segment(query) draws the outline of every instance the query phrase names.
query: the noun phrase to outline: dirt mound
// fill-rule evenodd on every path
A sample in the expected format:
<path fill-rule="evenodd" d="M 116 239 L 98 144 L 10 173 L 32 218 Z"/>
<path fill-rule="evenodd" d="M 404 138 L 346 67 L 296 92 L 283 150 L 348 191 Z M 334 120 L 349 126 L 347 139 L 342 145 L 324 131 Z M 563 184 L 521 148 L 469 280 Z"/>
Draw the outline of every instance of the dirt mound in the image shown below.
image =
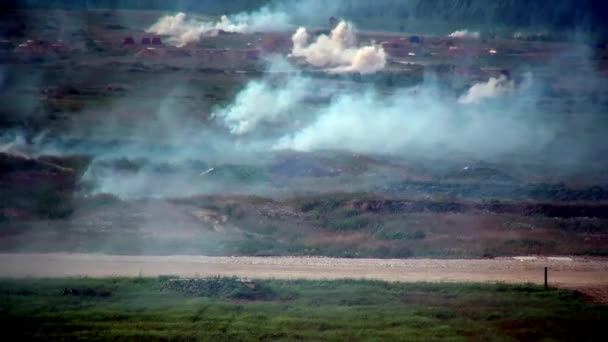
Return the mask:
<path fill-rule="evenodd" d="M 370 200 L 355 200 L 351 201 L 346 204 L 347 208 L 367 212 L 389 213 L 406 212 L 422 212 L 426 211 L 435 212 L 463 212 L 467 210 L 467 205 L 461 203 L 451 202 L 412 201 L 402 200 L 378 199 L 372 199 Z"/>
<path fill-rule="evenodd" d="M 274 163 L 270 168 L 271 173 L 287 177 L 330 177 L 339 175 L 342 171 L 324 163 L 316 158 L 303 155 L 283 155 L 277 157 Z"/>
<path fill-rule="evenodd" d="M 8 151 L 10 152 L 0 152 L 0 171 L 4 174 L 8 172 L 35 171 L 51 174 L 66 174 L 74 171 L 55 164 L 39 160 L 18 152 Z"/>
<path fill-rule="evenodd" d="M 472 211 L 486 211 L 494 213 L 507 214 L 514 214 L 526 216 L 540 216 L 566 218 L 585 217 L 593 217 L 604 218 L 608 217 L 608 204 L 563 204 L 541 203 L 512 203 L 504 202 L 476 203 L 443 201 L 404 200 L 382 199 L 365 199 L 363 200 L 352 200 L 345 204 L 347 208 L 365 212 L 384 213 L 403 213 L 424 212 L 447 213 L 451 212 L 456 213 L 460 213 Z"/>
<path fill-rule="evenodd" d="M 391 164 L 386 161 L 359 154 L 343 151 L 328 151 L 330 150 L 312 153 L 303 153 L 291 151 L 283 151 L 276 154 L 270 168 L 270 173 L 287 177 L 333 177 L 343 175 L 359 175 L 368 171 L 374 167 L 384 167 Z"/>
<path fill-rule="evenodd" d="M 73 170 L 78 176 L 82 176 L 86 171 L 92 160 L 91 156 L 77 155 L 60 156 L 48 155 L 43 155 L 38 158 L 39 161 L 59 166 L 68 169 Z"/>
<path fill-rule="evenodd" d="M 108 297 L 112 295 L 112 292 L 108 290 L 103 289 L 83 288 L 65 288 L 62 295 L 66 296 L 70 295 L 71 296 L 77 296 L 98 297 Z"/>
<path fill-rule="evenodd" d="M 573 288 L 583 295 L 583 297 L 587 300 L 597 303 L 608 305 L 608 287 L 602 286 L 598 286 L 594 287 L 583 287 Z"/>
<path fill-rule="evenodd" d="M 466 180 L 471 181 L 480 181 L 503 182 L 511 182 L 515 181 L 515 179 L 503 171 L 488 167 L 482 167 L 468 166 L 460 170 L 451 172 L 445 175 L 443 179 L 450 180 L 458 180 L 462 181 Z"/>
<path fill-rule="evenodd" d="M 0 215 L 3 219 L 20 218 L 32 216 L 51 218 L 58 218 L 65 217 L 71 214 L 71 197 L 77 186 L 78 179 L 88 164 L 88 159 L 77 157 L 67 157 L 49 156 L 38 158 L 34 158 L 18 152 L 0 152 Z"/>

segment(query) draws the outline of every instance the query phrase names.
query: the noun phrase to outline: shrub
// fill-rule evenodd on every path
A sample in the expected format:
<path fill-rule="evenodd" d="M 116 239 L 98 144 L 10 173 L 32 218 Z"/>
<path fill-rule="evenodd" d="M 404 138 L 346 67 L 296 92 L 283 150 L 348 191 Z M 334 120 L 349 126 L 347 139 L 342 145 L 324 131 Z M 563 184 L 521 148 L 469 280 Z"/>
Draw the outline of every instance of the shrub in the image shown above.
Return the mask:
<path fill-rule="evenodd" d="M 411 232 L 395 231 L 391 231 L 379 230 L 375 235 L 376 238 L 382 240 L 421 240 L 426 238 L 426 234 L 423 230 L 418 230 Z"/>
<path fill-rule="evenodd" d="M 69 217 L 74 212 L 71 195 L 57 192 L 51 193 L 42 193 L 38 195 L 36 199 L 35 210 L 39 217 L 51 219 L 64 219 Z"/>
<path fill-rule="evenodd" d="M 160 285 L 162 290 L 174 291 L 196 296 L 248 300 L 272 300 L 278 297 L 277 293 L 269 286 L 260 281 L 250 281 L 233 278 L 214 277 L 203 279 L 169 279 Z"/>
<path fill-rule="evenodd" d="M 372 218 L 368 216 L 354 216 L 356 217 L 345 218 L 347 219 L 338 220 L 329 223 L 329 228 L 339 231 L 345 231 L 362 230 L 371 227 L 377 226 L 381 224 Z"/>
<path fill-rule="evenodd" d="M 334 194 L 329 194 L 305 197 L 297 198 L 291 201 L 292 206 L 303 212 L 309 212 L 314 211 L 318 213 L 329 213 L 341 207 L 349 201 L 359 198 L 367 198 L 368 196 L 364 194 L 348 193 L 332 193 Z"/>
<path fill-rule="evenodd" d="M 84 205 L 88 207 L 95 208 L 103 207 L 111 205 L 120 203 L 122 202 L 120 198 L 112 194 L 106 193 L 100 193 L 88 197 L 81 200 Z"/>
<path fill-rule="evenodd" d="M 524 239 L 514 240 L 507 240 L 504 245 L 515 248 L 519 247 L 522 248 L 531 248 L 552 247 L 556 247 L 556 241 L 545 241 L 533 239 L 525 238 Z"/>

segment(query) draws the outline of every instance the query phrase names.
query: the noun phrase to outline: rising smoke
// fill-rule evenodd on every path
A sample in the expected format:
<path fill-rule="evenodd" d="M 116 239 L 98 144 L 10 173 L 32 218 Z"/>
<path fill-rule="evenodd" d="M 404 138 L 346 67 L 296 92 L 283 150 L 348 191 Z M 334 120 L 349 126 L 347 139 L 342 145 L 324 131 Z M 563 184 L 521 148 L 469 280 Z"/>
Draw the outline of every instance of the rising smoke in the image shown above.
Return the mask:
<path fill-rule="evenodd" d="M 177 46 L 184 46 L 190 43 L 196 43 L 206 36 L 215 36 L 221 31 L 233 33 L 241 33 L 268 32 L 286 30 L 289 26 L 289 17 L 285 12 L 272 11 L 265 7 L 258 11 L 250 13 L 241 13 L 229 16 L 224 15 L 220 17 L 220 21 L 215 21 L 203 20 L 191 17 L 184 13 L 178 13 L 174 15 L 169 15 L 161 18 L 147 30 L 147 32 L 170 36 L 169 42 Z"/>
<path fill-rule="evenodd" d="M 344 94 L 335 98 L 329 106 L 320 108 L 313 123 L 309 126 L 282 137 L 273 148 L 306 151 L 329 149 L 343 149 L 366 153 L 410 154 L 427 153 L 437 156 L 454 152 L 460 153 L 464 152 L 476 157 L 497 156 L 521 151 L 528 146 L 542 147 L 550 141 L 555 133 L 551 125 L 530 125 L 542 117 L 521 118 L 520 111 L 531 100 L 530 96 L 525 96 L 504 107 L 505 98 L 496 105 L 453 106 L 457 100 L 430 82 L 411 89 L 401 89 L 390 95 L 383 95 L 372 89 L 354 94 Z"/>
<path fill-rule="evenodd" d="M 449 37 L 456 38 L 460 38 L 479 39 L 480 37 L 480 33 L 478 32 L 469 31 L 465 29 L 463 30 L 459 30 L 455 31 L 450 34 L 449 33 Z"/>
<path fill-rule="evenodd" d="M 536 92 L 531 89 L 531 75 L 525 75 L 520 83 L 503 77 L 471 86 L 465 93 L 460 96 L 430 80 L 411 88 L 397 89 L 390 93 L 381 93 L 371 86 L 346 91 L 334 89 L 330 102 L 303 109 L 303 101 L 319 81 L 296 74 L 277 87 L 270 77 L 250 82 L 237 96 L 233 104 L 222 110 L 215 116 L 235 135 L 260 131 L 280 120 L 299 121 L 306 123 L 298 127 L 286 125 L 279 135 L 267 138 L 275 141 L 271 145 L 273 150 L 285 150 L 310 151 L 335 149 L 377 154 L 392 154 L 401 155 L 427 153 L 436 156 L 446 156 L 452 153 L 464 153 L 477 157 L 496 157 L 516 152 L 531 151 L 530 145 L 541 149 L 552 140 L 556 133 L 556 126 L 549 123 L 540 124 L 544 119 L 543 115 L 522 116 L 522 113 L 535 112 L 534 107 L 538 99 Z M 466 106 L 457 106 L 457 102 L 466 103 Z"/>
<path fill-rule="evenodd" d="M 498 78 L 492 77 L 486 82 L 481 82 L 474 85 L 463 95 L 457 101 L 462 104 L 469 104 L 478 103 L 486 99 L 495 98 L 500 96 L 511 95 L 517 92 L 522 92 L 526 90 L 531 86 L 533 77 L 532 73 L 523 73 L 523 81 L 517 86 L 514 80 L 508 78 L 504 75 L 499 76 Z"/>
<path fill-rule="evenodd" d="M 137 145 L 122 144 L 94 149 L 89 146 L 67 149 L 62 145 L 44 147 L 51 153 L 94 153 L 100 160 L 126 157 L 153 160 L 152 164 L 189 165 L 187 161 L 211 161 L 193 167 L 197 172 L 169 180 L 165 174 L 157 172 L 158 165 L 142 167 L 137 174 L 122 174 L 111 171 L 86 174 L 97 181 L 99 191 L 115 193 L 125 197 L 134 196 L 191 194 L 210 189 L 215 185 L 208 175 L 201 176 L 201 172 L 211 169 L 222 170 L 216 165 L 224 163 L 250 163 L 259 156 L 281 150 L 313 151 L 335 149 L 377 154 L 425 154 L 439 159 L 457 152 L 481 158 L 540 151 L 555 138 L 566 120 L 551 119 L 550 113 L 538 109 L 538 93 L 530 90 L 531 76 L 519 81 L 502 76 L 472 85 L 464 91 L 443 88 L 429 79 L 417 87 L 386 90 L 372 82 L 354 89 L 330 89 L 331 96 L 310 106 L 308 100 L 313 95 L 330 87 L 328 79 L 304 76 L 282 59 L 270 61 L 271 70 L 282 64 L 286 78 L 278 79 L 266 73 L 262 78 L 248 82 L 230 104 L 212 110 L 214 121 L 226 127 L 226 132 L 216 132 L 201 122 L 186 122 L 178 115 L 179 111 L 197 111 L 190 108 L 181 108 L 178 101 L 172 103 L 173 94 L 168 94 L 159 109 L 156 124 L 141 122 L 129 128 L 128 135 L 151 145 L 142 149 Z M 359 46 L 354 25 L 343 21 L 329 34 L 314 36 L 303 27 L 292 35 L 294 46 L 291 54 L 309 64 L 331 73 L 345 73 L 354 72 L 382 77 L 387 58 L 382 48 L 373 45 Z M 223 31 L 243 33 L 289 29 L 290 17 L 283 12 L 264 9 L 253 13 L 224 16 L 218 21 L 206 21 L 182 13 L 162 18 L 150 28 L 151 32 L 170 36 L 172 44 L 183 45 Z M 125 125 L 121 121 L 95 127 L 98 131 L 125 132 Z M 116 111 L 127 112 L 132 108 L 140 108 L 142 104 L 127 106 L 119 100 L 112 104 Z M 592 70 L 571 79 L 573 88 L 585 83 Z M 478 36 L 465 30 L 454 32 L 452 36 Z M 572 143 L 570 156 L 583 149 Z M 588 88 L 602 88 L 591 83 Z"/>
<path fill-rule="evenodd" d="M 229 129 L 232 134 L 241 135 L 254 131 L 261 123 L 270 124 L 275 124 L 287 117 L 294 112 L 300 107 L 300 103 L 310 92 L 308 80 L 303 78 L 294 78 L 289 80 L 285 83 L 273 84 L 267 80 L 253 81 L 246 86 L 244 90 L 239 93 L 231 106 L 217 111 L 212 116 L 222 120 Z"/>
<path fill-rule="evenodd" d="M 383 69 L 386 64 L 386 54 L 382 47 L 372 46 L 357 47 L 356 30 L 352 24 L 342 20 L 331 32 L 329 36 L 322 34 L 311 42 L 311 38 L 306 29 L 302 27 L 297 30 L 292 37 L 293 45 L 292 55 L 298 57 L 304 58 L 306 62 L 316 67 L 327 68 L 331 72 L 337 73 L 356 72 L 363 74 L 369 74 L 377 72 Z"/>

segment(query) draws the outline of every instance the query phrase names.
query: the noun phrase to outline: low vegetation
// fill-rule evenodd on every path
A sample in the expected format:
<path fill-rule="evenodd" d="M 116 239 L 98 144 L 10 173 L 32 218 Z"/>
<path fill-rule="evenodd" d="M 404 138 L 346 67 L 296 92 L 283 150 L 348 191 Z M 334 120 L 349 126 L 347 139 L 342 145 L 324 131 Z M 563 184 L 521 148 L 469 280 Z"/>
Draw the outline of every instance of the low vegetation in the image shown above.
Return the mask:
<path fill-rule="evenodd" d="M 73 201 L 75 209 L 68 218 L 18 219 L 8 216 L 0 217 L 0 251 L 51 252 L 55 251 L 161 255 L 176 254 L 279 256 L 287 255 L 300 256 L 305 255 L 352 258 L 359 257 L 392 258 L 422 257 L 457 258 L 474 258 L 523 255 L 583 255 L 606 256 L 608 252 L 604 237 L 608 234 L 608 219 L 601 217 L 564 217 L 543 215 L 531 210 L 517 211 L 518 202 L 461 202 L 460 207 L 467 209 L 453 211 L 453 202 L 437 200 L 392 200 L 365 193 L 337 193 L 281 199 L 252 196 L 199 196 L 169 200 L 122 200 L 110 194 L 77 197 Z M 601 205 L 581 203 L 580 210 L 597 209 Z M 509 206 L 513 209 L 495 212 L 483 208 Z M 565 205 L 551 204 L 552 208 L 571 208 Z M 62 203 L 50 201 L 48 208 Z"/>
<path fill-rule="evenodd" d="M 292 281 L 266 280 L 244 281 L 232 278 L 184 279 L 162 277 L 157 279 L 145 278 L 23 280 L 0 280 L 0 315 L 4 335 L 24 340 L 72 339 L 83 340 L 211 340 L 215 341 L 254 340 L 446 340 L 455 341 L 477 340 L 520 341 L 559 340 L 584 341 L 599 340 L 604 331 L 603 323 L 608 319 L 608 307 L 588 303 L 575 293 L 530 285 L 416 284 L 348 280 L 326 281 Z"/>

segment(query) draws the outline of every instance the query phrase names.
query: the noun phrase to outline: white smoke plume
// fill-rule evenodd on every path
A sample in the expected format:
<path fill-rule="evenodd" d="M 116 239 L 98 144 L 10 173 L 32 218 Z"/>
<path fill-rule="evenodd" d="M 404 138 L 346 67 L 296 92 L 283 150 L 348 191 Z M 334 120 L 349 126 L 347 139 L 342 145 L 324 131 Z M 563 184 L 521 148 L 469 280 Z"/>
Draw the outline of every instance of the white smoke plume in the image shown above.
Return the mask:
<path fill-rule="evenodd" d="M 262 133 L 265 141 L 276 150 L 288 149 L 302 151 L 333 149 L 348 150 L 365 153 L 429 153 L 441 154 L 455 152 L 470 151 L 480 156 L 494 156 L 535 146 L 544 147 L 553 136 L 555 128 L 548 124 L 538 125 L 533 123 L 536 118 L 522 118 L 521 114 L 534 107 L 535 92 L 528 88 L 532 75 L 526 75 L 521 82 L 512 81 L 503 76 L 485 83 L 473 86 L 469 92 L 462 96 L 463 101 L 478 105 L 455 106 L 460 99 L 450 91 L 442 90 L 438 85 L 426 83 L 418 87 L 399 89 L 389 94 L 376 92 L 373 87 L 334 88 L 330 85 L 325 86 L 329 101 L 307 105 L 308 96 L 318 93 L 316 80 L 288 73 L 288 78 L 278 82 L 271 77 L 250 82 L 237 96 L 233 104 L 216 112 L 214 116 L 235 135 Z M 481 99 L 508 93 L 519 96 L 502 99 L 510 101 L 508 107 L 497 100 L 485 103 Z M 267 130 L 273 126 L 273 133 Z"/>
<path fill-rule="evenodd" d="M 251 13 L 242 13 L 230 16 L 222 15 L 219 21 L 205 21 L 190 17 L 184 13 L 179 13 L 162 17 L 146 31 L 146 32 L 162 35 L 166 35 L 170 36 L 168 42 L 179 47 L 192 43 L 199 42 L 202 37 L 209 36 L 215 36 L 221 31 L 236 33 L 271 32 L 285 30 L 289 28 L 289 17 L 286 13 L 272 11 L 267 8 L 262 8 L 261 10 Z"/>
<path fill-rule="evenodd" d="M 306 95 L 310 93 L 307 89 L 308 83 L 306 79 L 295 78 L 289 80 L 287 84 L 279 85 L 274 85 L 266 80 L 251 81 L 245 89 L 238 94 L 233 104 L 228 107 L 215 112 L 213 116 L 221 120 L 229 129 L 232 134 L 237 135 L 241 135 L 249 133 L 256 129 L 262 123 L 274 123 L 286 117 L 293 111 L 299 107 L 299 103 Z"/>
<path fill-rule="evenodd" d="M 320 109 L 316 114 L 316 120 L 309 125 L 295 132 L 285 135 L 279 139 L 273 148 L 306 151 L 333 149 L 347 150 L 365 153 L 390 153 L 401 154 L 426 152 L 433 154 L 467 151 L 474 152 L 479 156 L 498 155 L 524 149 L 528 146 L 544 146 L 553 136 L 553 127 L 547 124 L 543 126 L 531 124 L 534 118 L 523 120 L 520 116 L 523 103 L 515 101 L 510 108 L 495 106 L 453 106 L 456 99 L 441 93 L 428 84 L 414 89 L 404 89 L 387 96 L 379 94 L 373 90 L 352 94 L 343 94 L 334 99 L 330 105 Z"/>
<path fill-rule="evenodd" d="M 311 42 L 311 38 L 306 29 L 302 27 L 297 30 L 292 37 L 293 45 L 292 56 L 301 57 L 305 59 L 307 63 L 317 67 L 328 68 L 330 72 L 342 73 L 349 72 L 358 72 L 362 74 L 369 74 L 377 72 L 383 69 L 386 64 L 386 54 L 382 47 L 376 46 L 371 46 L 357 47 L 356 31 L 353 25 L 342 20 L 331 32 L 330 35 L 321 35 L 317 37 L 315 41 Z"/>
<path fill-rule="evenodd" d="M 463 95 L 457 101 L 462 104 L 467 104 L 478 103 L 485 99 L 497 97 L 503 94 L 512 93 L 515 89 L 515 84 L 513 80 L 509 80 L 506 76 L 502 75 L 498 78 L 491 77 L 488 82 L 475 84 Z"/>
<path fill-rule="evenodd" d="M 479 103 L 485 99 L 494 98 L 505 95 L 514 93 L 517 90 L 524 90 L 528 88 L 532 82 L 532 73 L 525 73 L 523 82 L 519 85 L 519 89 L 517 87 L 514 80 L 508 79 L 504 74 L 497 78 L 492 77 L 488 81 L 475 84 L 463 95 L 457 101 L 462 104 L 472 104 Z"/>
<path fill-rule="evenodd" d="M 449 37 L 456 38 L 462 38 L 479 39 L 480 37 L 480 33 L 475 31 L 475 32 L 464 29 L 465 30 L 459 30 L 455 31 L 448 35 Z"/>

